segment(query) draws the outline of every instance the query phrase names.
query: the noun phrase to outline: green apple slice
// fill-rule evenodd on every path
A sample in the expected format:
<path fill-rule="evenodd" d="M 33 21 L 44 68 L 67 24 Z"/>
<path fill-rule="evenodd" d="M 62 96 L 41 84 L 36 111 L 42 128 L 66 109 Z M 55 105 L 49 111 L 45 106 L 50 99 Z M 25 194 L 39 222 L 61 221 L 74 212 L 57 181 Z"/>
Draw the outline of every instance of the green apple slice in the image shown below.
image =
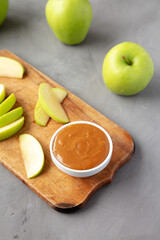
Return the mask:
<path fill-rule="evenodd" d="M 0 84 L 0 104 L 5 98 L 5 88 L 3 84 Z"/>
<path fill-rule="evenodd" d="M 17 61 L 13 59 L 6 57 L 4 57 L 0 56 L 0 77 L 6 77 L 17 78 L 21 78 L 19 79 L 23 78 L 24 70 L 25 72 L 23 65 Z"/>
<path fill-rule="evenodd" d="M 48 121 L 49 121 L 49 117 L 50 118 L 48 114 L 45 112 L 41 106 L 40 102 L 38 99 L 34 112 L 34 118 L 36 123 L 41 126 L 46 126 Z"/>
<path fill-rule="evenodd" d="M 8 125 L 1 128 L 0 129 L 0 141 L 7 139 L 14 135 L 23 127 L 24 123 L 24 117 L 21 117 L 21 118 L 14 122 Z"/>
<path fill-rule="evenodd" d="M 0 117 L 0 127 L 3 127 L 15 121 L 21 117 L 23 113 L 23 108 L 21 107 L 19 107 L 7 113 Z"/>
<path fill-rule="evenodd" d="M 69 120 L 62 106 L 58 100 L 56 96 L 51 89 L 49 85 L 50 84 L 45 83 L 41 83 L 39 89 L 39 100 L 41 105 L 44 110 L 50 117 L 56 121 L 61 123 L 65 123 L 69 122 Z"/>
<path fill-rule="evenodd" d="M 66 97 L 68 93 L 63 89 L 59 88 L 52 88 L 51 90 L 55 95 L 60 103 L 64 102 L 63 101 Z"/>
<path fill-rule="evenodd" d="M 49 119 L 49 115 L 45 112 L 41 106 L 39 99 L 38 101 L 35 108 L 34 114 L 34 118 L 36 123 L 41 126 L 46 126 Z M 52 88 L 51 90 L 55 95 L 60 103 L 66 98 L 67 94 L 68 93 L 64 90 L 60 88 Z"/>
<path fill-rule="evenodd" d="M 14 105 L 16 101 L 16 98 L 14 94 L 12 93 L 9 97 L 4 100 L 0 105 L 0 116 L 1 116 L 8 112 Z"/>
<path fill-rule="evenodd" d="M 40 144 L 34 137 L 29 134 L 23 134 L 19 136 L 20 147 L 22 154 L 27 175 L 28 178 L 31 178 L 35 177 L 40 174 L 44 166 L 44 155 L 43 150 Z"/>

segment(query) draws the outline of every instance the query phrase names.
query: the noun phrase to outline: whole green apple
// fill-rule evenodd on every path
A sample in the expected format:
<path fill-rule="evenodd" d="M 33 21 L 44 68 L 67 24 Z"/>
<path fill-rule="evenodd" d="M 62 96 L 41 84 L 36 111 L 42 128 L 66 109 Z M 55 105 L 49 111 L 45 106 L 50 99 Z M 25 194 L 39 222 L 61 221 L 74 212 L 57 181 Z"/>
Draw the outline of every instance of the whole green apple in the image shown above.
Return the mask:
<path fill-rule="evenodd" d="M 73 45 L 78 44 L 84 40 L 89 30 L 92 19 L 92 9 L 90 4 L 88 0 L 49 0 L 47 4 L 46 5 L 46 17 L 49 25 L 58 39 L 64 43 L 69 45 Z"/>
<path fill-rule="evenodd" d="M 9 3 L 9 1 L 7 0 L 0 0 L 0 25 L 3 23 L 6 17 L 8 9 Z"/>
<path fill-rule="evenodd" d="M 139 45 L 135 43 L 129 42 L 125 42 L 117 45 L 110 50 L 107 54 L 104 60 L 103 65 L 103 75 L 104 81 L 107 87 L 113 92 L 120 95 L 132 95 L 136 94 L 141 91 L 147 86 L 150 81 L 152 77 L 154 72 L 154 68 L 152 60 L 150 56 L 146 51 L 146 50 Z"/>

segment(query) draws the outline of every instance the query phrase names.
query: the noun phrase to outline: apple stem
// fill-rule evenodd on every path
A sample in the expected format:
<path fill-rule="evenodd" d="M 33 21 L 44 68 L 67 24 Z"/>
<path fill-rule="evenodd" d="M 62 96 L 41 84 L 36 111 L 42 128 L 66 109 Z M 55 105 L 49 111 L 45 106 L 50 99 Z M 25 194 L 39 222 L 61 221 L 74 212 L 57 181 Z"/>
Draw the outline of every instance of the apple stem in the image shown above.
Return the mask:
<path fill-rule="evenodd" d="M 126 56 L 122 56 L 122 60 L 123 58 L 128 65 L 132 65 L 132 63 Z"/>

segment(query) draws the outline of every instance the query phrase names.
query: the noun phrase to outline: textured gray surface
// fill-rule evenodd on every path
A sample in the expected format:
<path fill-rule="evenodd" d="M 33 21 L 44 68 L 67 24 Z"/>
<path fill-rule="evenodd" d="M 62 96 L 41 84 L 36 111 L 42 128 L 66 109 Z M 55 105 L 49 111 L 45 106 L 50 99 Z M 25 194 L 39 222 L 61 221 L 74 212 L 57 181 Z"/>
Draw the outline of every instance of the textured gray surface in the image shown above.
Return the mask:
<path fill-rule="evenodd" d="M 0 49 L 8 49 L 24 59 L 94 107 L 102 113 L 130 132 L 136 142 L 136 151 L 133 158 L 117 172 L 112 184 L 101 189 L 92 197 L 84 208 L 72 214 L 62 214 L 51 209 L 47 204 L 2 166 L 0 166 L 0 240 L 22 239 L 47 240 L 75 240 L 84 239 L 103 240 L 107 239 L 114 240 L 158 240 L 160 233 L 160 158 L 160 106 L 160 73 L 160 50 L 159 46 L 160 38 L 160 0 L 154 0 L 98 0 L 91 0 L 93 11 L 93 22 L 87 38 L 82 45 L 72 47 L 64 45 L 56 39 L 49 28 L 45 19 L 44 10 L 46 1 L 23 0 L 19 1 L 11 0 L 7 19 L 4 25 L 0 29 Z M 143 46 L 152 56 L 155 68 L 155 74 L 149 86 L 141 93 L 132 97 L 121 97 L 113 94 L 104 86 L 101 71 L 104 56 L 111 47 L 123 41 L 133 41 Z"/>

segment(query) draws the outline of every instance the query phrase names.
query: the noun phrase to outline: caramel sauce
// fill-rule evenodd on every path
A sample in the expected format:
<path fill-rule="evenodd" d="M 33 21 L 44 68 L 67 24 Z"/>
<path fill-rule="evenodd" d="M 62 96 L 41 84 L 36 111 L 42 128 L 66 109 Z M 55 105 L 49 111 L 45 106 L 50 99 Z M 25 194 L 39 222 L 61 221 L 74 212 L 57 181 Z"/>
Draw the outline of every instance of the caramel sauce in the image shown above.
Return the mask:
<path fill-rule="evenodd" d="M 103 162 L 107 156 L 109 152 L 109 142 L 104 132 L 98 128 L 92 125 L 86 124 L 74 124 L 66 127 L 59 132 L 56 136 L 53 143 L 53 153 L 57 160 L 67 167 L 72 169 L 79 170 L 85 170 L 93 168 L 97 166 Z"/>

